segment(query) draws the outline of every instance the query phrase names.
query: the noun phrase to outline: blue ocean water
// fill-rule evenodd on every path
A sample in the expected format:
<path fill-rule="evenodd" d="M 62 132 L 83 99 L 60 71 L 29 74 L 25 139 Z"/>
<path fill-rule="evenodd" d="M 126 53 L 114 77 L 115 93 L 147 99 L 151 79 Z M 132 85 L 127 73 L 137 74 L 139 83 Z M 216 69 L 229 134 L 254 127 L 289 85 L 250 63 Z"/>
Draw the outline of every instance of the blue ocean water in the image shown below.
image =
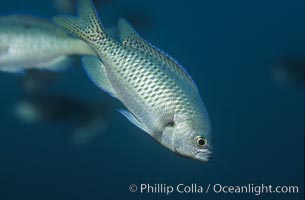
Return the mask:
<path fill-rule="evenodd" d="M 99 100 L 112 103 L 106 130 L 93 141 L 80 147 L 76 147 L 68 143 L 65 136 L 69 129 L 65 123 L 46 123 L 35 125 L 28 125 L 17 120 L 12 113 L 12 108 L 16 102 L 24 97 L 19 75 L 0 73 L 0 200 L 18 200 L 23 199 L 36 200 L 68 200 L 73 199 L 90 200 L 115 199 L 304 199 L 304 85 L 294 85 L 284 86 L 276 83 L 272 77 L 272 67 L 282 56 L 289 55 L 305 56 L 305 2 L 301 0 L 283 1 L 285 0 L 225 1 L 195 0 L 191 1 L 159 0 L 113 0 L 101 2 L 97 8 L 105 26 L 110 27 L 116 24 L 116 20 L 120 17 L 130 18 L 131 22 L 144 38 L 167 52 L 184 65 L 197 84 L 210 116 L 213 130 L 214 158 L 207 164 L 181 157 L 167 150 L 142 131 L 135 127 L 115 110 L 122 105 L 105 94 L 92 84 L 81 68 L 78 60 L 75 67 L 63 72 L 58 81 L 52 86 L 51 91 L 88 101 Z M 51 0 L 44 1 L 30 0 L 9 0 L 1 3 L 0 14 L 24 13 L 49 18 L 59 13 Z M 218 185 L 226 186 L 270 185 L 275 186 L 298 186 L 299 194 L 277 193 L 256 195 L 253 192 L 249 194 L 218 193 L 211 190 Z M 171 186 L 175 187 L 179 184 L 190 185 L 193 183 L 204 187 L 204 191 L 210 185 L 211 189 L 208 193 L 180 193 L 176 191 L 171 194 L 139 192 L 141 184 Z M 139 191 L 129 192 L 130 184 L 137 184 Z"/>

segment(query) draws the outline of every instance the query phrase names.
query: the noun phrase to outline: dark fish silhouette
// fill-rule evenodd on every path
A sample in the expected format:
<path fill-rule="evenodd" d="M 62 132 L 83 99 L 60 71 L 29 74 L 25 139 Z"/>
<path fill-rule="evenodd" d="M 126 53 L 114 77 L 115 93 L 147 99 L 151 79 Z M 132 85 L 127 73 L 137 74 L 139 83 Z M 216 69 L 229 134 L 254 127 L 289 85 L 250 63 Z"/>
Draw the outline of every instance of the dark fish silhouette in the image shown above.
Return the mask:
<path fill-rule="evenodd" d="M 274 79 L 279 83 L 281 84 L 288 85 L 295 85 L 299 86 L 304 87 L 305 67 L 305 57 L 289 56 L 287 57 L 282 57 L 277 64 L 274 65 L 272 70 Z"/>
<path fill-rule="evenodd" d="M 102 134 L 108 123 L 109 113 L 107 103 L 104 102 L 100 103 L 82 101 L 72 97 L 53 94 L 36 94 L 27 96 L 15 104 L 14 109 L 14 113 L 16 117 L 24 123 L 33 124 L 50 123 L 50 124 L 58 122 L 65 123 L 71 126 L 72 130 L 68 133 L 67 137 L 72 144 L 81 145 L 91 141 Z"/>

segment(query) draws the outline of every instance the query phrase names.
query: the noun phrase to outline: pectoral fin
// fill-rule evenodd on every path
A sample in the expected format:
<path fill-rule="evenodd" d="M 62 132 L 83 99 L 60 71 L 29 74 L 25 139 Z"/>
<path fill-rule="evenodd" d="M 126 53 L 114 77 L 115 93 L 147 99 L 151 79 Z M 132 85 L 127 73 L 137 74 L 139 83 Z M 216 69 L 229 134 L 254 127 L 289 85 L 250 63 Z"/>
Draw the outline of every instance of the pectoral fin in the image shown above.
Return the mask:
<path fill-rule="evenodd" d="M 83 56 L 82 59 L 83 67 L 89 77 L 93 82 L 95 85 L 109 94 L 114 97 L 116 97 L 116 93 L 113 88 L 111 84 L 108 79 L 104 64 L 96 57 L 94 56 Z"/>

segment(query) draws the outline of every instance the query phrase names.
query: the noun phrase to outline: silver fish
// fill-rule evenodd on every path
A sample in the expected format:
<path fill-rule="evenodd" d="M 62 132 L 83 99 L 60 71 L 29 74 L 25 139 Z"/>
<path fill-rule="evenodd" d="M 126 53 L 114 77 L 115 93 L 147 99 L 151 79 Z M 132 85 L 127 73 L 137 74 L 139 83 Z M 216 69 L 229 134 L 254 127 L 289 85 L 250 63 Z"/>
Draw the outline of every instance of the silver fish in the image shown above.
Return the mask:
<path fill-rule="evenodd" d="M 69 36 L 68 33 L 60 29 L 54 24 L 46 20 L 23 15 L 13 15 L 9 16 L 0 17 L 0 71 L 16 73 L 28 69 L 45 69 L 54 71 L 63 69 L 68 65 L 70 60 L 68 56 L 71 55 L 95 55 L 94 51 L 91 47 L 81 40 Z"/>
<path fill-rule="evenodd" d="M 85 41 L 95 49 L 98 54 L 99 58 L 87 56 L 82 59 L 84 68 L 88 75 L 97 86 L 119 100 L 129 109 L 119 111 L 134 124 L 146 132 L 170 150 L 184 156 L 202 161 L 209 161 L 212 154 L 211 131 L 210 121 L 205 107 L 202 101 L 197 88 L 195 84 L 186 71 L 182 68 L 180 64 L 165 53 L 142 39 L 124 19 L 120 19 L 118 25 L 120 36 L 120 43 L 108 36 L 103 27 L 95 10 L 93 3 L 89 0 L 80 0 L 78 4 L 78 17 L 66 16 L 57 16 L 53 18 L 55 22 L 81 39 Z"/>

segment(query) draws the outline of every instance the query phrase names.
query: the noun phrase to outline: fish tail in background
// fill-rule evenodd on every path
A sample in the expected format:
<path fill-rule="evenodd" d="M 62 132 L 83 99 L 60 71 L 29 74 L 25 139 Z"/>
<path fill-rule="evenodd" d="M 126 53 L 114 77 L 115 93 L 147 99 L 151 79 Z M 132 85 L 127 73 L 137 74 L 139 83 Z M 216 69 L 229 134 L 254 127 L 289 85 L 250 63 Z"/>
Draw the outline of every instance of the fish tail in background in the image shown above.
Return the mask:
<path fill-rule="evenodd" d="M 77 11 L 78 9 L 78 17 L 69 16 L 63 15 L 56 16 L 53 18 L 54 22 L 70 32 L 86 42 L 87 42 L 92 45 L 100 43 L 97 41 L 102 41 L 106 39 L 108 37 L 100 21 L 97 13 L 93 4 L 91 0 L 78 0 Z"/>

